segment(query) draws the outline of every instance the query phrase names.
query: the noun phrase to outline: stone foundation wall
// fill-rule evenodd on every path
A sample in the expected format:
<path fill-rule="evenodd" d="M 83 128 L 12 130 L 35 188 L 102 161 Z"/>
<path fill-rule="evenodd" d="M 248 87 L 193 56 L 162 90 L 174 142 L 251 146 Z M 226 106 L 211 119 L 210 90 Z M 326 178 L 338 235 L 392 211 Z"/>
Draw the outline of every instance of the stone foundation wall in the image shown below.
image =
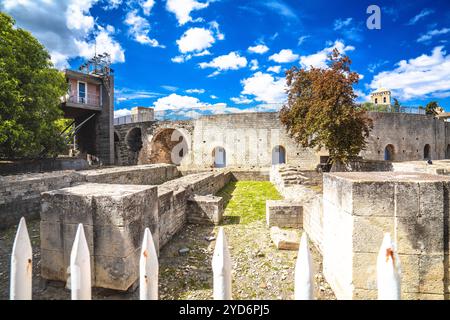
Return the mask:
<path fill-rule="evenodd" d="M 17 224 L 21 217 L 30 218 L 37 217 L 40 211 L 40 203 L 41 193 L 43 192 L 65 188 L 84 182 L 101 183 L 124 184 L 151 185 L 156 185 L 180 176 L 176 166 L 165 164 L 155 164 L 153 165 L 148 165 L 124 167 L 117 167 L 101 169 L 80 171 L 59 171 L 43 173 L 36 173 L 20 175 L 4 176 L 0 176 L 0 229 L 6 228 L 13 225 Z"/>
<path fill-rule="evenodd" d="M 311 196 L 308 201 L 305 201 L 303 205 L 303 227 L 304 231 L 308 234 L 309 239 L 313 242 L 317 249 L 323 254 L 323 205 L 322 194 L 316 193 L 311 191 Z"/>
<path fill-rule="evenodd" d="M 211 224 L 218 225 L 222 221 L 222 217 L 224 209 L 224 203 L 223 198 L 214 196 L 203 196 L 195 195 L 188 198 L 187 215 L 187 219 L 189 223 L 204 224 Z"/>
<path fill-rule="evenodd" d="M 449 177 L 419 173 L 393 172 L 379 172 L 373 173 L 362 172 L 358 173 L 337 173 L 324 175 L 323 210 L 323 255 L 324 275 L 334 291 L 338 299 L 377 299 L 376 266 L 377 257 L 384 233 L 389 232 L 397 246 L 402 272 L 401 286 L 403 299 L 443 299 L 448 293 L 449 282 L 448 278 L 449 268 L 448 258 L 449 236 L 449 200 L 448 196 L 450 181 Z"/>
<path fill-rule="evenodd" d="M 180 188 L 174 191 L 163 187 L 158 187 L 159 217 L 159 225 L 160 247 L 163 247 L 185 224 L 187 220 L 186 217 L 187 202 L 186 195 L 186 189 Z"/>
<path fill-rule="evenodd" d="M 266 200 L 266 221 L 268 227 L 276 226 L 282 228 L 302 228 L 303 224 L 303 209 L 302 204 L 296 202 L 291 200 Z"/>

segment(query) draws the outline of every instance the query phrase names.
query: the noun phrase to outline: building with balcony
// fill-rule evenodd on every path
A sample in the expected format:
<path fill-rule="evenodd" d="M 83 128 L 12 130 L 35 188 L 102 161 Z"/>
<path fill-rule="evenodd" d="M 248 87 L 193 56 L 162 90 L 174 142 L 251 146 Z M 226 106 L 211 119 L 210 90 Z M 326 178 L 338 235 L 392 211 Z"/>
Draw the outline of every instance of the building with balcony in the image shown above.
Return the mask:
<path fill-rule="evenodd" d="M 65 74 L 68 84 L 68 91 L 66 95 L 62 100 L 62 108 L 64 112 L 65 118 L 69 118 L 74 119 L 75 131 L 75 145 L 78 151 L 83 155 L 92 155 L 98 158 L 102 164 L 109 165 L 114 163 L 113 113 L 114 107 L 114 77 L 108 63 L 101 59 L 109 56 L 100 55 L 95 57 L 83 65 L 79 71 L 69 70 L 65 70 Z"/>

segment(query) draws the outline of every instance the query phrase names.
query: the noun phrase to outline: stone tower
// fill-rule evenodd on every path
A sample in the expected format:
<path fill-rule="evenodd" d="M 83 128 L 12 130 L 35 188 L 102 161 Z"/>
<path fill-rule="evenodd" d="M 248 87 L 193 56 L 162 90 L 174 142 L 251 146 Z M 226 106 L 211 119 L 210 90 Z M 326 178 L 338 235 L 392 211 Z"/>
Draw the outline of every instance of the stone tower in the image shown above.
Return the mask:
<path fill-rule="evenodd" d="M 384 88 L 380 88 L 373 92 L 372 92 L 370 96 L 371 100 L 372 103 L 375 104 L 390 105 L 391 103 L 391 91 L 388 89 Z"/>

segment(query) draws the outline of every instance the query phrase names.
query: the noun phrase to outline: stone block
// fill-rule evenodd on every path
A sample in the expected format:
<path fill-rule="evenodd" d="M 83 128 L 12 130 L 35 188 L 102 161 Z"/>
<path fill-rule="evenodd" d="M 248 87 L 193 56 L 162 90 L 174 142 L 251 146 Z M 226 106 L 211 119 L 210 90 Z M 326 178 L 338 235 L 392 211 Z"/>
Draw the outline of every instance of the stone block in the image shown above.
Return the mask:
<path fill-rule="evenodd" d="M 207 224 L 213 224 L 218 225 L 222 221 L 223 211 L 224 211 L 223 204 L 224 203 L 223 198 L 211 195 L 207 196 L 193 195 L 188 199 L 187 204 L 187 218 L 188 222 L 192 223 Z"/>
<path fill-rule="evenodd" d="M 276 226 L 282 228 L 302 228 L 303 224 L 303 206 L 299 203 L 294 201 L 288 200 L 266 200 L 266 221 L 268 227 Z"/>
<path fill-rule="evenodd" d="M 279 250 L 298 250 L 299 246 L 300 238 L 300 234 L 298 230 L 291 230 L 281 229 L 275 226 L 270 228 L 270 235 L 272 241 Z"/>
<path fill-rule="evenodd" d="M 52 191 L 45 194 L 42 200 L 43 211 L 41 225 L 41 248 L 46 251 L 42 258 L 42 271 L 43 277 L 52 280 L 65 280 L 67 267 L 70 263 L 70 255 L 79 222 L 83 224 L 91 258 L 92 286 L 121 290 L 125 290 L 138 279 L 137 253 L 139 254 L 144 228 L 149 227 L 152 232 L 157 253 L 159 249 L 159 228 L 157 186 L 99 184 L 87 183 L 78 186 Z"/>

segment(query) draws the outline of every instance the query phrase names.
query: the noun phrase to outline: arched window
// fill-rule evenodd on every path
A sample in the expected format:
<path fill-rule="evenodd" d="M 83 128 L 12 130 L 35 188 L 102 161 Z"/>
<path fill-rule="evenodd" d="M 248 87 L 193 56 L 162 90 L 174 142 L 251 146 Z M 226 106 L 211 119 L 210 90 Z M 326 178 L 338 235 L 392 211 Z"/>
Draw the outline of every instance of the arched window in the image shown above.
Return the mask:
<path fill-rule="evenodd" d="M 384 153 L 384 160 L 387 161 L 393 161 L 394 159 L 395 150 L 393 145 L 392 144 L 388 144 L 385 148 Z"/>
<path fill-rule="evenodd" d="M 383 103 L 386 103 L 386 97 L 383 97 Z"/>
<path fill-rule="evenodd" d="M 287 163 L 286 162 L 286 152 L 284 147 L 279 145 L 278 145 L 274 147 L 272 151 L 272 165 L 281 164 Z"/>
<path fill-rule="evenodd" d="M 379 103 L 378 102 L 378 100 L 379 99 L 375 98 L 375 104 Z"/>
<path fill-rule="evenodd" d="M 425 160 L 429 160 L 430 158 L 430 145 L 428 144 L 427 143 L 424 147 L 424 154 L 423 152 L 424 158 Z"/>
<path fill-rule="evenodd" d="M 220 147 L 215 147 L 212 154 L 214 159 L 214 167 L 219 168 L 227 167 L 226 166 L 226 151 L 224 148 Z"/>

